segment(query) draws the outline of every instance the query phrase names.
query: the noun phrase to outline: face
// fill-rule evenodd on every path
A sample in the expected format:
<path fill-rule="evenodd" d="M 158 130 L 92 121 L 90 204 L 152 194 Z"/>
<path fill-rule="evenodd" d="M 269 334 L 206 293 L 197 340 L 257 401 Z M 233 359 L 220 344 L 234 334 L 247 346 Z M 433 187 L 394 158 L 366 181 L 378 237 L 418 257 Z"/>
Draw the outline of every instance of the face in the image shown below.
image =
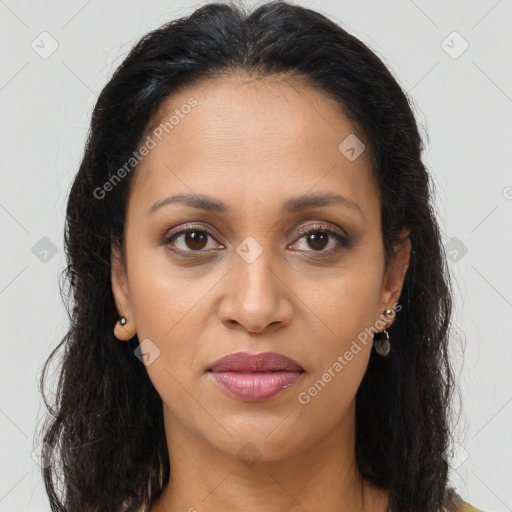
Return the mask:
<path fill-rule="evenodd" d="M 409 241 L 400 245 L 388 268 L 384 268 L 379 194 L 370 172 L 367 150 L 354 159 L 355 129 L 334 101 L 297 79 L 253 81 L 246 78 L 218 78 L 191 87 L 167 99 L 152 123 L 147 155 L 141 160 L 130 192 L 125 229 L 126 265 L 122 264 L 115 249 L 112 254 L 112 285 L 118 313 L 128 318 L 125 326 L 116 325 L 115 336 L 124 341 L 136 333 L 147 357 L 146 371 L 163 402 L 166 427 L 177 432 L 186 431 L 206 445 L 234 456 L 248 440 L 269 460 L 287 457 L 335 433 L 338 437 L 353 421 L 355 394 L 367 368 L 373 337 L 363 335 L 384 329 L 382 312 L 397 303 L 408 263 Z M 303 372 L 278 372 L 280 377 L 259 374 L 263 394 L 235 396 L 208 371 L 218 359 L 238 351 L 253 354 L 275 352 L 295 360 Z M 290 385 L 275 392 L 275 383 Z M 189 197 L 181 200 L 165 200 L 177 195 Z"/>

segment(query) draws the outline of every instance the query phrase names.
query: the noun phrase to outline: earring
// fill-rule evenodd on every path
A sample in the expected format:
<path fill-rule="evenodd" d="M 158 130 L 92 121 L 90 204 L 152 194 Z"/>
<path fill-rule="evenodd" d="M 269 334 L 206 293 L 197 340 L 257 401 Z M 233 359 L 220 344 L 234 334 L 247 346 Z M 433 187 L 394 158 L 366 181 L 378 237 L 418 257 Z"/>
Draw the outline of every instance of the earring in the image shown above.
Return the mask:
<path fill-rule="evenodd" d="M 385 334 L 386 338 L 384 339 L 380 338 L 376 339 L 374 337 L 374 346 L 375 350 L 380 356 L 385 357 L 389 355 L 391 347 L 390 342 L 389 334 L 385 328 L 382 332 Z"/>
<path fill-rule="evenodd" d="M 126 323 L 127 322 L 126 317 L 122 316 L 121 318 L 120 316 L 119 322 L 121 326 L 124 326 Z"/>
<path fill-rule="evenodd" d="M 375 350 L 380 356 L 385 357 L 389 355 L 391 348 L 390 339 L 388 331 L 385 329 L 380 332 L 385 334 L 385 338 L 382 338 L 380 335 L 376 340 L 374 336 L 374 346 Z M 393 310 L 389 309 L 384 310 L 384 315 L 388 316 L 393 313 Z"/>

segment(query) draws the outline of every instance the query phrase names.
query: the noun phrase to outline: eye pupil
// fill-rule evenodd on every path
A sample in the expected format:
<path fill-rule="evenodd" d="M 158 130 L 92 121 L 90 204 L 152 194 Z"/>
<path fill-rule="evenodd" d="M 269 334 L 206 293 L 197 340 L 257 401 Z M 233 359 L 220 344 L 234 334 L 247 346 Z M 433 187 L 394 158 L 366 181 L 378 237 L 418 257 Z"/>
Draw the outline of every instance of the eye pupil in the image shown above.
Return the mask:
<path fill-rule="evenodd" d="M 190 249 L 197 250 L 202 249 L 205 245 L 206 237 L 204 233 L 199 231 L 192 231 L 185 234 L 185 242 Z M 194 244 L 199 244 L 199 246 L 195 246 Z"/>
<path fill-rule="evenodd" d="M 328 236 L 327 234 L 320 232 L 315 232 L 308 235 L 308 241 L 313 249 L 321 250 L 321 249 L 325 248 L 327 242 Z M 320 243 L 320 247 L 315 247 L 314 245 L 318 243 L 319 241 Z M 311 242 L 313 242 L 313 246 L 312 247 Z"/>

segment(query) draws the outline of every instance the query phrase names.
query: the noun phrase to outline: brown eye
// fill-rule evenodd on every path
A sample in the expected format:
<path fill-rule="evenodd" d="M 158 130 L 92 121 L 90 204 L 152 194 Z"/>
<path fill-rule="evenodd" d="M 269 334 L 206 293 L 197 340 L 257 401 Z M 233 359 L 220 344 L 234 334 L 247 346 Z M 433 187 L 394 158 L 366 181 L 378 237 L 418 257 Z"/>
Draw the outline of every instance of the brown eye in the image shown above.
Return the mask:
<path fill-rule="evenodd" d="M 351 246 L 350 238 L 338 231 L 330 228 L 313 226 L 313 227 L 304 233 L 302 235 L 294 245 L 298 244 L 300 252 L 319 253 L 319 256 L 326 255 L 331 255 L 339 251 Z"/>
<path fill-rule="evenodd" d="M 204 248 L 207 242 L 207 236 L 205 232 L 197 231 L 189 231 L 183 235 L 184 237 L 184 242 L 189 249 L 194 250 L 199 250 Z"/>
<path fill-rule="evenodd" d="M 163 241 L 163 244 L 167 245 L 169 249 L 178 254 L 189 256 L 194 256 L 194 253 L 210 253 L 209 249 L 215 248 L 215 240 L 212 234 L 208 230 L 192 227 L 191 227 L 170 233 Z M 224 248 L 221 244 L 217 244 L 220 249 Z"/>
<path fill-rule="evenodd" d="M 307 239 L 308 243 L 312 249 L 317 250 L 323 250 L 327 245 L 329 240 L 329 236 L 323 232 L 317 231 L 307 235 Z"/>

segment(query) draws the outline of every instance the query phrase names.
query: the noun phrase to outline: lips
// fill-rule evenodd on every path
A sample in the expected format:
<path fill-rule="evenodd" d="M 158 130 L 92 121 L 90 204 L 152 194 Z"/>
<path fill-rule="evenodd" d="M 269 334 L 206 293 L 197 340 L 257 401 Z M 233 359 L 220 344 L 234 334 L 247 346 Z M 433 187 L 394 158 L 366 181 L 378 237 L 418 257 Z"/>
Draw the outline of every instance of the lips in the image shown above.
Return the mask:
<path fill-rule="evenodd" d="M 301 380 L 305 371 L 299 363 L 283 355 L 273 352 L 254 354 L 243 352 L 238 352 L 219 359 L 206 373 L 210 379 L 229 395 L 243 401 L 254 402 L 267 400 L 283 392 Z"/>
<path fill-rule="evenodd" d="M 294 360 L 287 357 L 281 354 L 273 352 L 268 352 L 255 354 L 251 354 L 246 352 L 237 352 L 224 357 L 215 362 L 207 371 L 216 372 L 236 372 L 240 373 L 261 372 L 276 372 L 281 371 L 304 372 L 304 370 L 300 364 Z"/>

